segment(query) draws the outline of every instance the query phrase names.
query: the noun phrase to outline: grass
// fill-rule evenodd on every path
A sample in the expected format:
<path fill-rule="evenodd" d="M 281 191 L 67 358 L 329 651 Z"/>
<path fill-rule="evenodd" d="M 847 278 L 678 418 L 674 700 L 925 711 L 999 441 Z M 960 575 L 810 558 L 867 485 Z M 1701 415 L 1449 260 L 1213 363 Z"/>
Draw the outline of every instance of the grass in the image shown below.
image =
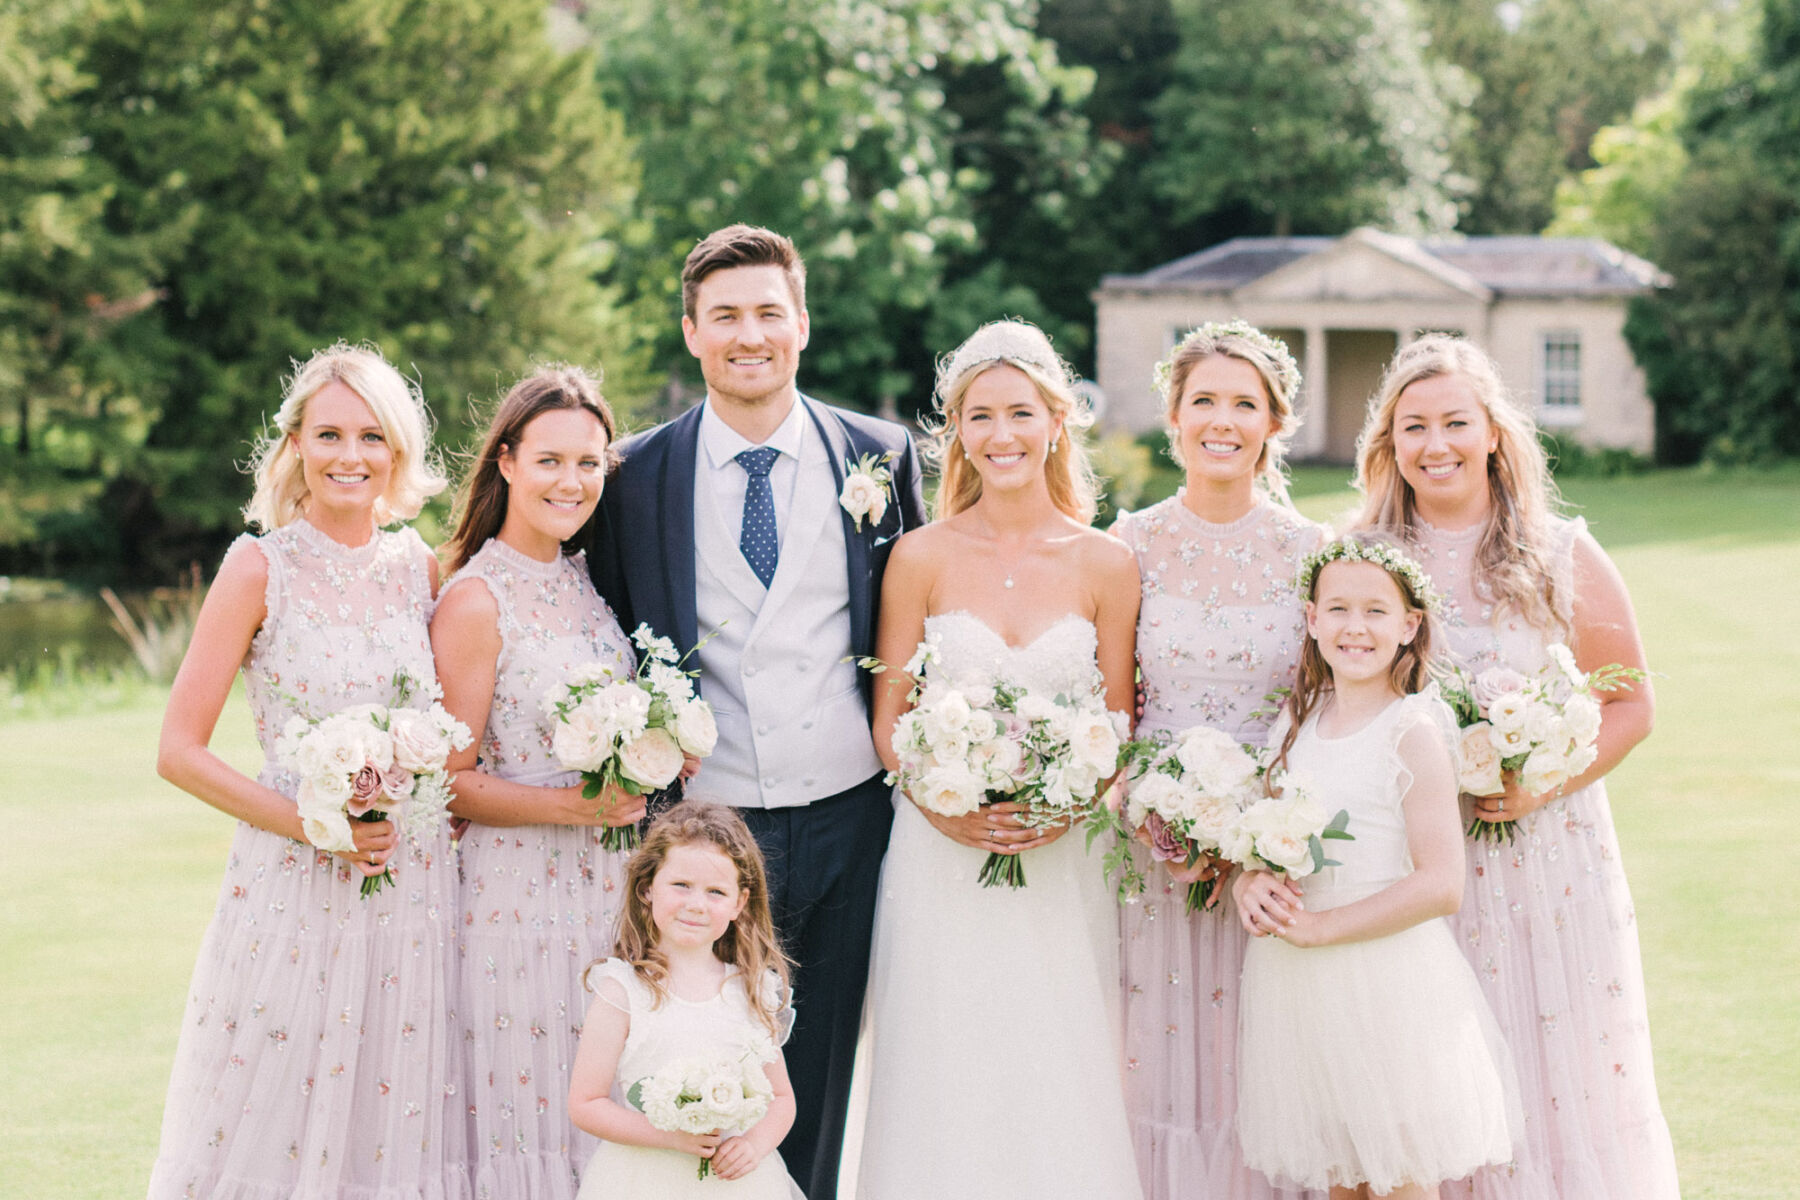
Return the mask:
<path fill-rule="evenodd" d="M 1661 1094 L 1689 1200 L 1799 1199 L 1791 1132 L 1800 1126 L 1800 929 L 1785 881 L 1791 797 L 1800 792 L 1800 766 L 1791 753 L 1800 717 L 1800 643 L 1786 617 L 1800 584 L 1800 469 L 1763 472 L 1665 472 L 1563 485 L 1627 577 L 1658 678 L 1658 731 L 1613 776 L 1611 793 L 1639 915 Z M 85 712 L 74 703 L 0 716 L 0 816 L 10 834 L 0 844 L 0 960 L 7 964 L 0 1016 L 0 1192 L 46 1199 L 140 1195 L 154 1154 L 163 1095 L 190 970 L 211 907 L 232 826 L 223 816 L 157 780 L 152 770 L 161 692 L 150 689 L 111 708 Z M 1342 471 L 1306 469 L 1295 480 L 1302 507 L 1314 516 L 1336 515 L 1350 505 Z M 232 763 L 251 768 L 259 759 L 240 698 L 221 719 L 217 749 Z"/>

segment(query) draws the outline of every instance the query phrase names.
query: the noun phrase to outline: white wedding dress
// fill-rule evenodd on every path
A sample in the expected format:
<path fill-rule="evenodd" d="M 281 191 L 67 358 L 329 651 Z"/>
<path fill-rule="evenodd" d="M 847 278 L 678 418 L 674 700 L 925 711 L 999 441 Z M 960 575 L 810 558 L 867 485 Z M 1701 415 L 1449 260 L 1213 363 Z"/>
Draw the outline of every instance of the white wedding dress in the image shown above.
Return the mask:
<path fill-rule="evenodd" d="M 870 1092 L 857 1193 L 860 1200 L 1140 1200 L 1141 1192 L 1123 1102 L 1118 1014 L 1118 934 L 1113 888 L 1103 873 L 1099 843 L 1090 856 L 1080 826 L 1048 846 L 1024 852 L 1027 887 L 981 887 L 977 878 L 987 854 L 941 835 L 906 797 L 896 795 L 897 813 L 882 875 L 870 988 Z M 1091 687 L 1097 677 L 1095 628 L 1085 618 L 1065 615 L 1025 647 L 1012 647 L 972 613 L 952 612 L 927 617 L 926 633 L 940 638 L 938 672 L 960 682 L 990 682 L 999 676 L 1048 693 Z"/>

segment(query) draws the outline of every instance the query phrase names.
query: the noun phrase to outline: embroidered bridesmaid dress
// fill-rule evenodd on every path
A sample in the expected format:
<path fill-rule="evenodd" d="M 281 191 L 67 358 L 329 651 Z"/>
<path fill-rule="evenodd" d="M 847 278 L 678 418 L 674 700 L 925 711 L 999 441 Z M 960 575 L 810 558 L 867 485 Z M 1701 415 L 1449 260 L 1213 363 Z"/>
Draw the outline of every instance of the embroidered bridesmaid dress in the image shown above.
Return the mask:
<path fill-rule="evenodd" d="M 602 848 L 603 827 L 548 825 L 489 827 L 473 823 L 461 838 L 460 942 L 462 1011 L 461 1051 L 468 1082 L 465 1100 L 474 1194 L 479 1200 L 570 1200 L 598 1140 L 572 1126 L 566 1111 L 569 1077 L 588 1001 L 580 980 L 585 967 L 610 953 L 625 857 Z M 590 582 L 582 554 L 541 563 L 491 538 L 446 587 L 484 585 L 495 600 L 502 646 L 496 667 L 493 701 L 479 751 L 480 768 L 502 779 L 533 786 L 566 787 L 580 777 L 559 767 L 550 748 L 552 727 L 539 702 L 571 667 L 598 662 L 628 676 L 636 667 L 629 641 Z"/>
<path fill-rule="evenodd" d="M 1511 1049 L 1523 1097 L 1526 1137 L 1515 1162 L 1479 1171 L 1469 1182 L 1445 1185 L 1444 1198 L 1488 1200 L 1674 1200 L 1679 1191 L 1672 1146 L 1656 1090 L 1635 916 L 1603 780 L 1550 803 L 1516 823 L 1517 835 L 1510 844 L 1468 840 L 1467 892 L 1452 926 L 1480 981 Z M 1534 627 L 1520 617 L 1497 612 L 1473 579 L 1472 567 L 1481 527 L 1446 532 L 1421 523 L 1416 532 L 1421 560 L 1448 601 L 1443 624 L 1453 657 L 1474 672 L 1500 663 L 1530 675 L 1547 665 L 1546 645 L 1567 635 Z M 1573 593 L 1573 544 L 1586 525 L 1579 519 L 1557 522 L 1555 562 L 1566 622 Z"/>
<path fill-rule="evenodd" d="M 1322 528 L 1263 498 L 1239 520 L 1220 526 L 1197 517 L 1178 496 L 1121 519 L 1114 530 L 1136 553 L 1143 585 L 1136 644 L 1146 703 L 1138 734 L 1175 733 L 1202 724 L 1223 729 L 1244 742 L 1262 745 L 1275 707 L 1267 693 L 1292 682 L 1304 632 L 1303 607 L 1292 586 L 1301 559 L 1322 544 Z M 1140 853 L 1149 891 L 1120 909 L 1127 1105 L 1146 1200 L 1265 1200 L 1280 1193 L 1243 1162 L 1235 1124 L 1239 980 L 1247 939 L 1226 894 L 1210 912 L 1185 913 L 1185 887 Z"/>
<path fill-rule="evenodd" d="M 255 1200 L 296 1197 L 354 1200 L 434 1200 L 466 1196 L 456 1065 L 453 934 L 455 886 L 447 829 L 403 845 L 391 862 L 395 883 L 367 898 L 360 896 L 361 873 L 323 851 L 240 822 L 192 982 L 166 1104 L 160 1147 L 148 1191 L 153 1199 Z M 241 669 L 265 760 L 259 782 L 293 797 L 298 780 L 275 762 L 275 743 L 292 716 L 319 718 L 354 704 L 395 702 L 396 676 L 431 683 L 429 551 L 411 529 L 378 533 L 362 547 L 346 547 L 299 519 L 260 538 L 242 537 L 231 553 L 260 553 L 267 563 L 266 618 Z"/>

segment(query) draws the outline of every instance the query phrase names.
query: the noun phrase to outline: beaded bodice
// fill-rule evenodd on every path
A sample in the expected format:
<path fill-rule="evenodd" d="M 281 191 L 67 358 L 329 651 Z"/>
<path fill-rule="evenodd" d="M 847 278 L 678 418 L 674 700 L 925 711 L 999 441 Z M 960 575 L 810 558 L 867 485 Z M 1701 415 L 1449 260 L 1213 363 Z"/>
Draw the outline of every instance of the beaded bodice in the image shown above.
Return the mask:
<path fill-rule="evenodd" d="M 559 786 L 574 782 L 575 774 L 560 767 L 551 751 L 552 721 L 541 709 L 542 697 L 575 666 L 598 663 L 626 676 L 636 669 L 636 660 L 628 638 L 592 584 L 581 552 L 545 563 L 531 558 L 495 539 L 488 540 L 446 587 L 477 579 L 486 586 L 497 607 L 501 650 L 496 665 L 493 699 L 478 752 L 481 768 L 503 779 L 540 786 Z"/>
<path fill-rule="evenodd" d="M 1418 521 L 1411 537 L 1420 562 L 1445 598 L 1439 624 L 1449 656 L 1459 665 L 1476 672 L 1501 663 L 1529 675 L 1548 665 L 1546 646 L 1555 641 L 1572 642 L 1572 634 L 1564 630 L 1547 630 L 1534 625 L 1524 616 L 1495 604 L 1486 586 L 1475 577 L 1475 555 L 1484 527 L 1479 524 L 1460 530 L 1443 530 Z M 1574 541 L 1586 527 L 1582 518 L 1556 518 L 1552 526 L 1552 568 L 1556 573 L 1563 620 L 1567 622 L 1572 602 Z"/>
<path fill-rule="evenodd" d="M 403 674 L 419 689 L 435 685 L 435 672 L 427 629 L 431 613 L 430 552 L 412 528 L 378 532 L 361 547 L 344 546 L 301 519 L 259 537 L 246 535 L 238 540 L 258 547 L 267 565 L 266 614 L 242 665 L 246 692 L 266 761 L 258 780 L 288 795 L 296 794 L 298 778 L 275 762 L 276 743 L 292 716 L 318 719 L 355 704 L 392 704 L 401 699 L 396 679 Z"/>
<path fill-rule="evenodd" d="M 1142 588 L 1136 647 L 1146 700 L 1139 733 L 1175 732 L 1202 724 L 1220 728 L 1247 742 L 1262 742 L 1274 706 L 1265 700 L 1273 689 L 1291 683 L 1304 635 L 1303 605 L 1293 585 L 1301 559 L 1322 544 L 1323 529 L 1293 511 L 1261 499 L 1242 518 L 1227 524 L 1209 523 L 1193 513 L 1178 495 L 1142 511 L 1122 516 L 1112 531 L 1132 547 L 1137 557 Z"/>

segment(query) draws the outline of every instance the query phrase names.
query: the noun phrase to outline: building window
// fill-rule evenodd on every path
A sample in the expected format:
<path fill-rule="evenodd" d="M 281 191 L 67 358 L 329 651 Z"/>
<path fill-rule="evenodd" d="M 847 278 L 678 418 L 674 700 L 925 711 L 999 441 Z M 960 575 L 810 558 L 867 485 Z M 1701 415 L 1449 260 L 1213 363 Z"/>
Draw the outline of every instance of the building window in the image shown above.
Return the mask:
<path fill-rule="evenodd" d="M 1572 331 L 1556 331 L 1544 334 L 1541 381 L 1541 407 L 1545 419 L 1579 420 L 1581 405 L 1581 346 L 1579 333 Z"/>

